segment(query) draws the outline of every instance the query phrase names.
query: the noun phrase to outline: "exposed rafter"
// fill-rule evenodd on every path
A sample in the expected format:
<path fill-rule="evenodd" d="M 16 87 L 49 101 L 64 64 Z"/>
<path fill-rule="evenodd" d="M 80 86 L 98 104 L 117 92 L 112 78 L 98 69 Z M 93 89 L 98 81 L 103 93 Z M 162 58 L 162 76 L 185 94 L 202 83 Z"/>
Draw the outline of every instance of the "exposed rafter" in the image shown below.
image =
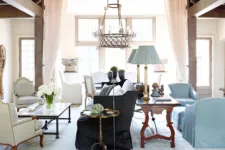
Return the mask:
<path fill-rule="evenodd" d="M 32 17 L 27 14 L 9 5 L 0 5 L 0 18 L 29 18 Z"/>
<path fill-rule="evenodd" d="M 201 0 L 199 1 L 195 4 L 189 8 L 188 9 L 188 15 L 189 17 L 193 16 L 197 17 L 201 16 L 206 13 L 220 6 L 221 4 L 222 6 L 225 2 L 225 0 Z"/>
<path fill-rule="evenodd" d="M 42 17 L 43 17 L 43 9 L 38 5 L 34 2 L 30 0 L 2 0 L 5 2 L 9 4 L 23 12 L 33 17 L 37 16 Z"/>
<path fill-rule="evenodd" d="M 222 5 L 206 13 L 199 17 L 204 18 L 225 18 L 225 5 Z"/>

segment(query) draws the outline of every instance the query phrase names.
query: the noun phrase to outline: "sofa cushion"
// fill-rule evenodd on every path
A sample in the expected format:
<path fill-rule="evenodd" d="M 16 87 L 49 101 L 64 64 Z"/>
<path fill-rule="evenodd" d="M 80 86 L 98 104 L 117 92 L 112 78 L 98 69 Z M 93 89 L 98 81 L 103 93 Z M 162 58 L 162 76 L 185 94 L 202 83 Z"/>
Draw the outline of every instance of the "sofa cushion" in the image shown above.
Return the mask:
<path fill-rule="evenodd" d="M 185 107 L 174 107 L 172 114 L 172 120 L 174 127 L 181 131 L 182 129 L 184 115 L 185 109 Z"/>
<path fill-rule="evenodd" d="M 33 104 L 37 102 L 42 102 L 43 100 L 44 99 L 34 96 L 20 96 L 17 100 L 17 104 L 22 105 L 20 104 L 26 105 Z"/>
<path fill-rule="evenodd" d="M 191 105 L 195 103 L 196 101 L 196 100 L 189 98 L 174 98 L 178 101 L 179 101 L 182 106 L 184 106 L 188 104 Z"/>
<path fill-rule="evenodd" d="M 17 94 L 19 96 L 30 96 L 34 95 L 34 87 L 32 83 L 19 83 L 21 84 L 16 84 L 15 87 L 14 91 L 15 89 L 15 94 Z"/>

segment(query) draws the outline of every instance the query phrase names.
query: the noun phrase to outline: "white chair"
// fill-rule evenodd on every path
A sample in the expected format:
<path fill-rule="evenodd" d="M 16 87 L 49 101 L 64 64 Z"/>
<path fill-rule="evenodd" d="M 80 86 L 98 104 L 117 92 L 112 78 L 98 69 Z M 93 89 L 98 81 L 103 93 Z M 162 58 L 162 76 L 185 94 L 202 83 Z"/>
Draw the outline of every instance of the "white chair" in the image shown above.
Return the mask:
<path fill-rule="evenodd" d="M 73 104 L 80 104 L 78 105 L 82 104 L 82 84 L 80 83 L 74 83 L 70 84 L 65 81 L 63 73 L 60 71 L 59 71 L 62 87 L 62 101 L 65 102 L 69 102 Z"/>
<path fill-rule="evenodd" d="M 13 103 L 5 104 L 0 100 L 0 119 L 1 117 L 0 126 L 0 144 L 2 145 L 6 145 L 11 146 L 13 150 L 17 150 L 18 145 L 26 141 L 35 137 L 40 136 L 40 146 L 43 147 L 43 133 L 41 129 L 41 125 L 39 121 L 34 118 L 36 117 L 23 119 L 22 120 L 18 120 L 18 118 L 15 106 Z"/>
<path fill-rule="evenodd" d="M 96 91 L 93 79 L 93 77 L 89 75 L 84 75 L 85 92 L 86 94 L 85 101 L 85 108 L 86 106 L 88 97 L 89 98 L 94 99 L 92 98 L 96 95 L 98 95 Z"/>
<path fill-rule="evenodd" d="M 43 99 L 36 96 L 34 89 L 34 87 L 33 82 L 26 78 L 24 77 L 20 77 L 22 78 L 18 78 L 14 83 L 14 94 L 13 98 L 14 100 L 14 104 L 15 104 L 17 108 L 23 108 L 38 102 L 42 103 L 43 101 Z"/>

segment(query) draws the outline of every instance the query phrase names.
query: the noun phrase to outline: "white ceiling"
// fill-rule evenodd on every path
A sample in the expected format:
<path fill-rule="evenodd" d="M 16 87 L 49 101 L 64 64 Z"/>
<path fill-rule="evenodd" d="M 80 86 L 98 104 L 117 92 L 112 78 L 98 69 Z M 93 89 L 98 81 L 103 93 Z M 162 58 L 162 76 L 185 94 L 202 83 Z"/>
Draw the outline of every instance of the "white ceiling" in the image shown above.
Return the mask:
<path fill-rule="evenodd" d="M 164 0 L 120 0 L 120 2 L 122 5 L 122 12 L 121 10 L 122 15 L 149 15 L 153 16 L 158 15 L 163 15 L 164 13 Z M 103 15 L 104 11 L 104 7 L 106 6 L 107 2 L 107 0 L 68 0 L 68 13 L 72 13 L 78 15 Z M 113 15 L 117 14 L 117 13 L 116 9 L 109 9 L 106 14 Z M 116 0 L 109 0 L 110 3 L 116 3 Z"/>

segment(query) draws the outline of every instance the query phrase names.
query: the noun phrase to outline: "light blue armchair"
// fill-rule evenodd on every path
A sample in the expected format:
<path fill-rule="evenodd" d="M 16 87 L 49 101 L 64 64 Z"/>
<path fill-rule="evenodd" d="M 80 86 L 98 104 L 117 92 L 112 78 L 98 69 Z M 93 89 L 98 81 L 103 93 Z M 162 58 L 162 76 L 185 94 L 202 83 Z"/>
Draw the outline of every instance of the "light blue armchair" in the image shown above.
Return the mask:
<path fill-rule="evenodd" d="M 170 96 L 172 97 L 181 103 L 181 106 L 185 106 L 187 104 L 191 104 L 196 103 L 194 102 L 198 99 L 198 95 L 194 90 L 191 85 L 192 84 L 186 83 L 172 83 L 174 84 L 169 84 L 168 86 L 170 90 Z"/>
<path fill-rule="evenodd" d="M 183 128 L 182 132 L 183 134 L 183 138 L 187 140 L 193 147 L 202 148 L 225 148 L 225 112 L 224 114 L 225 106 L 225 98 L 207 98 L 196 101 L 196 103 L 190 106 L 187 105 L 185 110 L 183 124 Z"/>

